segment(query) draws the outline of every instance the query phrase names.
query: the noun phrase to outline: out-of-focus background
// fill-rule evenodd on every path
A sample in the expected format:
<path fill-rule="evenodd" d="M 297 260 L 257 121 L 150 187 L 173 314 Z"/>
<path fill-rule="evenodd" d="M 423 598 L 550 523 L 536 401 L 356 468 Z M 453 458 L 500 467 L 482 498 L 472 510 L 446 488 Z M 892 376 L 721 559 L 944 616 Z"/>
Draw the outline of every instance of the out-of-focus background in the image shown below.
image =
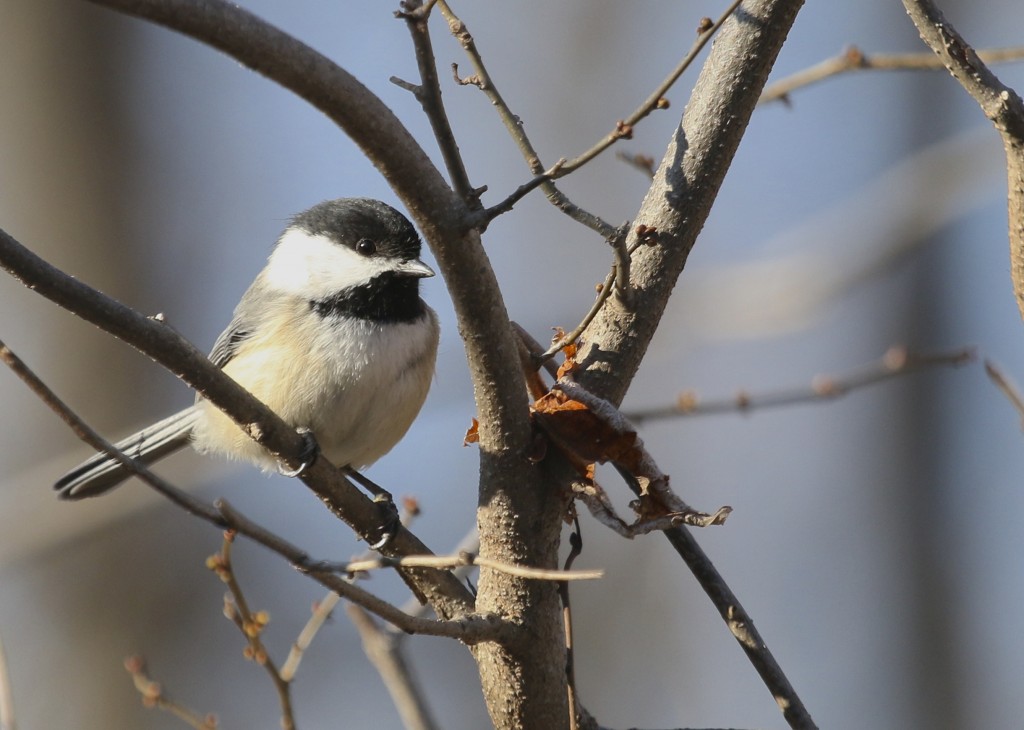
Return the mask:
<path fill-rule="evenodd" d="M 641 434 L 683 497 L 700 508 L 735 507 L 727 526 L 703 531 L 699 539 L 740 597 L 820 726 L 831 728 L 1009 728 L 1024 716 L 1024 641 L 1014 615 L 1023 598 L 1024 439 L 1018 417 L 978 365 L 903 378 L 824 404 L 650 423 Z M 1001 143 L 974 103 L 944 72 L 871 72 L 838 77 L 757 112 L 626 404 L 631 409 L 667 404 L 684 388 L 712 397 L 796 386 L 873 361 L 895 342 L 928 352 L 970 345 L 1024 380 L 1024 330 L 1010 290 Z M 240 65 L 179 35 L 83 3 L 8 0 L 0 11 L 0 226 L 48 260 L 146 314 L 159 312 L 203 349 L 211 346 L 289 215 L 325 198 L 359 195 L 395 200 L 378 174 L 324 116 Z M 6 648 L 21 728 L 177 728 L 178 720 L 143 708 L 120 662 L 138 652 L 171 695 L 201 712 L 216 711 L 227 728 L 276 727 L 277 703 L 264 672 L 242 658 L 242 639 L 220 613 L 223 587 L 202 561 L 219 547 L 221 535 L 132 483 L 98 501 L 58 504 L 49 484 L 89 452 L 11 374 L 0 372 L 0 632 Z M 702 592 L 662 538 L 621 540 L 586 517 L 583 567 L 602 567 L 607 579 L 574 588 L 580 694 L 587 708 L 606 725 L 784 727 L 781 714 Z M 726 2 L 457 4 L 502 89 L 547 163 L 583 150 L 633 108 L 689 48 L 699 17 L 719 14 Z M 186 387 L 127 347 L 0 275 L 0 336 L 91 424 L 114 438 L 190 402 Z M 425 510 L 414 529 L 438 552 L 450 550 L 474 521 L 476 453 L 461 442 L 474 411 L 464 358 L 443 281 L 424 286 L 445 327 L 435 386 L 411 434 L 368 474 L 400 494 L 416 494 Z M 488 230 L 485 240 L 512 316 L 540 339 L 582 317 L 611 260 L 606 244 L 533 195 Z M 388 77 L 416 78 L 410 40 L 387 5 L 251 0 L 244 5 L 335 59 L 383 98 L 432 152 L 433 144 L 418 104 Z M 187 453 L 170 460 L 162 472 L 206 498 L 220 497 L 319 556 L 346 559 L 361 546 L 296 483 Z M 301 727 L 399 728 L 399 719 L 341 612 L 309 650 L 294 689 Z M 778 61 L 776 80 L 857 44 L 866 51 L 924 51 L 899 2 L 808 3 Z M 492 204 L 529 175 L 483 94 L 443 77 L 445 100 L 474 184 L 488 186 Z M 242 542 L 235 563 L 251 604 L 272 614 L 265 640 L 282 658 L 322 591 L 267 552 Z M 412 665 L 443 728 L 481 728 L 488 724 L 469 653 L 451 641 L 411 638 Z M 563 183 L 574 200 L 617 223 L 634 215 L 647 185 L 644 175 L 607 154 Z M 944 10 L 977 48 L 1023 44 L 1024 11 L 1017 1 L 941 1 Z M 685 103 L 696 69 L 669 94 L 673 107 L 646 120 L 621 150 L 660 156 Z M 438 64 L 467 63 L 438 18 L 433 22 Z M 396 602 L 405 600 L 401 585 L 380 574 L 368 586 Z M 1024 65 L 997 68 L 1006 83 L 1024 89 Z M 608 480 L 622 505 L 626 489 Z"/>

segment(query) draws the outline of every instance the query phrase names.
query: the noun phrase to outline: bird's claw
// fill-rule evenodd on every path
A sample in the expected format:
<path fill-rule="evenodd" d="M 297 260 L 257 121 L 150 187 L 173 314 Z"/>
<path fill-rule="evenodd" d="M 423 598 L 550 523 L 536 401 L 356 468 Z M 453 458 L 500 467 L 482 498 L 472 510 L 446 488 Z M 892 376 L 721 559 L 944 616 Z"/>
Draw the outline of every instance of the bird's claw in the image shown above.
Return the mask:
<path fill-rule="evenodd" d="M 293 469 L 287 467 L 284 462 L 278 461 L 278 471 L 282 476 L 289 477 L 298 477 L 304 474 L 312 465 L 316 460 L 320 452 L 319 446 L 313 434 L 308 428 L 301 427 L 296 430 L 302 436 L 304 444 L 300 454 L 301 462 L 297 468 Z"/>
<path fill-rule="evenodd" d="M 381 515 L 381 519 L 376 529 L 377 537 L 371 542 L 370 536 L 366 538 L 371 550 L 379 550 L 385 547 L 394 539 L 402 525 L 399 510 L 388 494 L 386 497 L 375 496 L 373 501 Z"/>

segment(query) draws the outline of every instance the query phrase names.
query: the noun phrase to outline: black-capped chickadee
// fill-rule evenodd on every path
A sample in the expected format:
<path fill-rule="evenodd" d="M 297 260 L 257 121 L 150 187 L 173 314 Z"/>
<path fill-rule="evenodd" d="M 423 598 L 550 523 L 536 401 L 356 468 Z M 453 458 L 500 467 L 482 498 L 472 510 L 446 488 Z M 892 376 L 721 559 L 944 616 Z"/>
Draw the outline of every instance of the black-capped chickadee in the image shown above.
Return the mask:
<path fill-rule="evenodd" d="M 419 280 L 435 274 L 420 258 L 421 242 L 411 223 L 394 208 L 376 200 L 357 198 L 323 202 L 296 216 L 280 237 L 266 265 L 237 305 L 232 321 L 213 346 L 210 360 L 290 424 L 313 435 L 322 455 L 335 465 L 359 470 L 387 453 L 404 435 L 423 404 L 433 376 L 439 335 L 436 313 L 419 297 Z M 148 465 L 190 443 L 200 452 L 213 452 L 248 461 L 270 471 L 278 466 L 274 458 L 213 405 L 198 396 L 194 405 L 116 444 L 122 452 Z M 75 499 L 100 495 L 132 475 L 108 455 L 99 453 L 65 475 L 54 485 L 62 498 Z"/>

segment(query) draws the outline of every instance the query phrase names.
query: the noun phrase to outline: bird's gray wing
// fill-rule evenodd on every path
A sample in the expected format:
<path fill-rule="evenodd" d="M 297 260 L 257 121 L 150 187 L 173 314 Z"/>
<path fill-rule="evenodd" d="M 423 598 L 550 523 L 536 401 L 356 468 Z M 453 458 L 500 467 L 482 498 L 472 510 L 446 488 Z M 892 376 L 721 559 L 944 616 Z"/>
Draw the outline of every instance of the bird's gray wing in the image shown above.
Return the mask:
<path fill-rule="evenodd" d="M 235 355 L 240 344 L 249 337 L 252 329 L 250 324 L 237 315 L 216 341 L 211 351 L 209 358 L 217 367 L 223 368 Z"/>
<path fill-rule="evenodd" d="M 181 448 L 188 443 L 197 412 L 193 406 L 177 413 L 117 443 L 115 447 L 120 451 L 144 464 L 148 465 Z M 73 500 L 100 495 L 118 485 L 133 474 L 120 463 L 106 453 L 97 453 L 62 477 L 54 486 L 62 499 Z"/>

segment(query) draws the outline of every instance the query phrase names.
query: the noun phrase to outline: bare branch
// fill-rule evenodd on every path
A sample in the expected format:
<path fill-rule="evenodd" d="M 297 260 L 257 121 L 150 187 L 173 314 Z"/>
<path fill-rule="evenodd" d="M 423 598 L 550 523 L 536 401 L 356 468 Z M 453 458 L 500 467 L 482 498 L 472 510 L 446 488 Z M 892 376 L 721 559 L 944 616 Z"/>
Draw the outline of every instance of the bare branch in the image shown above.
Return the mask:
<path fill-rule="evenodd" d="M 630 287 L 634 299 L 632 307 L 615 306 L 615 300 L 608 301 L 582 335 L 574 377 L 587 391 L 616 405 L 620 403 L 639 366 L 689 254 L 706 219 L 780 49 L 802 4 L 801 0 L 745 0 L 742 10 L 725 22 L 701 72 L 684 114 L 634 222 L 653 232 L 651 244 L 638 249 L 633 257 Z M 772 694 L 791 727 L 813 728 L 814 722 L 735 599 L 684 527 L 664 531 L 711 597 Z"/>
<path fill-rule="evenodd" d="M 235 624 L 248 642 L 244 656 L 264 668 L 270 677 L 277 693 L 281 711 L 281 727 L 285 730 L 296 730 L 290 690 L 290 681 L 283 677 L 262 641 L 261 635 L 269 621 L 269 615 L 264 611 L 255 612 L 251 611 L 234 571 L 231 558 L 231 548 L 234 538 L 234 532 L 224 531 L 221 552 L 208 559 L 207 565 L 228 587 L 229 593 L 224 600 L 224 615 Z"/>
<path fill-rule="evenodd" d="M 796 90 L 818 83 L 834 76 L 854 71 L 943 70 L 945 66 L 942 60 L 931 53 L 866 53 L 857 46 L 850 46 L 838 55 L 782 79 L 767 86 L 759 99 L 759 104 L 766 104 L 775 101 L 789 102 L 789 95 Z M 984 63 L 1000 63 L 1024 60 L 1024 48 L 1015 47 L 978 51 L 978 56 Z"/>
<path fill-rule="evenodd" d="M 420 223 L 427 221 L 431 230 L 445 229 L 450 233 L 461 228 L 459 218 L 465 210 L 421 147 L 387 106 L 352 75 L 328 58 L 243 8 L 223 0 L 89 0 L 95 4 L 121 11 L 177 31 L 224 53 L 289 90 L 329 117 L 357 144 L 393 187 Z M 434 243 L 445 236 L 427 235 Z"/>
<path fill-rule="evenodd" d="M 215 715 L 209 714 L 202 716 L 167 697 L 163 692 L 161 685 L 150 678 L 146 672 L 143 658 L 136 656 L 127 657 L 124 663 L 125 669 L 130 673 L 135 687 L 141 696 L 144 707 L 161 709 L 171 714 L 197 730 L 217 730 L 220 726 Z"/>
<path fill-rule="evenodd" d="M 803 730 L 816 730 L 816 726 L 802 702 L 755 627 L 752 620 L 710 560 L 700 547 L 691 533 L 685 527 L 675 527 L 663 533 L 687 565 L 715 606 L 732 634 L 739 644 L 771 693 L 791 728 Z"/>
<path fill-rule="evenodd" d="M 438 727 L 431 714 L 420 689 L 414 681 L 396 636 L 381 629 L 369 614 L 357 606 L 351 605 L 345 609 L 361 637 L 365 653 L 378 672 L 407 730 L 432 730 Z"/>
<path fill-rule="evenodd" d="M 904 5 L 923 40 L 939 57 L 953 76 L 979 105 L 987 118 L 992 121 L 1002 139 L 1007 162 L 1008 182 L 1008 207 L 1011 277 L 1020 315 L 1024 318 L 1024 100 L 1011 88 L 1001 82 L 931 0 L 904 0 Z"/>
<path fill-rule="evenodd" d="M 17 730 L 14 707 L 14 697 L 7 657 L 2 639 L 0 636 L 0 730 Z"/>
<path fill-rule="evenodd" d="M 1024 428 L 1024 397 L 1018 387 L 993 361 L 986 359 L 984 364 L 987 375 L 1007 398 L 1017 411 L 1022 420 L 1022 428 Z"/>
<path fill-rule="evenodd" d="M 618 266 L 614 265 L 604 282 L 597 286 L 597 297 L 589 310 L 578 325 L 570 331 L 556 337 L 549 348 L 542 353 L 534 355 L 534 367 L 539 366 L 552 358 L 566 347 L 576 342 L 580 335 L 597 315 L 615 289 L 614 285 L 618 277 Z"/>
<path fill-rule="evenodd" d="M 579 704 L 576 687 L 572 613 L 569 586 L 566 581 L 559 584 L 559 591 L 563 607 L 563 618 L 565 634 L 566 654 L 566 670 L 569 706 L 569 722 L 570 730 L 580 730 Z M 578 518 L 574 513 L 573 518 L 573 531 L 570 535 L 570 551 L 565 561 L 563 569 L 568 572 L 576 559 L 582 552 L 583 547 L 581 530 Z"/>
<path fill-rule="evenodd" d="M 227 524 L 215 509 L 172 485 L 151 472 L 145 465 L 128 457 L 103 438 L 79 417 L 13 352 L 4 343 L 0 341 L 0 358 L 29 388 L 46 405 L 60 417 L 80 439 L 96 450 L 109 455 L 165 497 L 189 513 L 202 518 L 221 528 L 226 528 Z"/>
<path fill-rule="evenodd" d="M 448 570 L 461 566 L 471 566 L 493 570 L 510 575 L 533 580 L 548 580 L 562 582 L 599 579 L 604 577 L 604 570 L 567 571 L 543 569 L 517 565 L 511 565 L 483 557 L 471 552 L 465 551 L 456 555 L 448 556 L 424 555 L 420 556 L 378 557 L 356 560 L 345 563 L 327 563 L 322 566 L 338 573 L 353 573 L 390 568 L 427 568 L 441 570 Z"/>
<path fill-rule="evenodd" d="M 636 243 L 641 225 L 650 242 L 633 253 L 630 287 L 634 301 L 632 307 L 616 306 L 614 299 L 604 306 L 581 336 L 582 350 L 578 357 L 583 373 L 577 378 L 589 391 L 617 403 L 621 401 L 645 353 L 689 253 L 707 217 L 775 59 L 801 4 L 800 0 L 746 0 L 739 11 L 723 23 L 690 99 L 630 232 L 629 243 Z"/>
<path fill-rule="evenodd" d="M 465 643 L 470 644 L 494 640 L 509 633 L 508 627 L 495 617 L 475 614 L 461 616 L 457 619 L 435 620 L 409 616 L 395 606 L 360 588 L 336 573 L 332 562 L 311 559 L 306 552 L 258 526 L 221 498 L 215 504 L 230 528 L 252 539 L 286 558 L 299 571 L 309 575 L 324 586 L 408 633 L 456 638 Z"/>
<path fill-rule="evenodd" d="M 627 117 L 616 124 L 615 128 L 588 150 L 560 165 L 555 177 L 561 177 L 577 170 L 620 139 L 631 137 L 633 128 L 656 109 L 667 109 L 670 105 L 664 96 L 686 70 L 690 67 L 697 56 L 725 22 L 737 9 L 743 0 L 733 0 L 717 20 L 712 23 L 709 19 L 705 18 L 698 29 L 698 35 L 690 50 L 655 90 Z"/>
<path fill-rule="evenodd" d="M 667 109 L 670 103 L 664 96 L 688 68 L 725 21 L 736 11 L 743 0 L 734 0 L 714 23 L 705 17 L 698 29 L 698 36 L 689 51 L 657 88 L 626 118 L 617 122 L 612 130 L 588 149 L 572 159 L 561 158 L 546 171 L 528 137 L 519 117 L 513 114 L 496 88 L 484 66 L 482 58 L 465 24 L 454 15 L 443 1 L 438 4 L 448 20 L 453 33 L 463 46 L 477 71 L 474 78 L 480 81 L 476 85 L 488 95 L 535 176 L 532 180 L 520 187 L 500 203 L 486 211 L 488 220 L 508 211 L 518 200 L 537 187 L 543 187 L 550 201 L 574 219 L 599 233 L 606 239 L 614 238 L 614 229 L 606 222 L 574 205 L 554 186 L 553 181 L 574 172 L 620 140 L 632 138 L 634 127 L 656 109 Z"/>
<path fill-rule="evenodd" d="M 472 208 L 479 208 L 479 191 L 473 189 L 444 107 L 428 25 L 429 11 L 433 3 L 416 7 L 411 1 L 407 10 L 395 14 L 405 20 L 413 41 L 417 63 L 421 78 L 420 85 L 415 87 L 415 96 L 422 106 L 432 128 L 456 193 Z"/>
<path fill-rule="evenodd" d="M 246 536 L 285 558 L 296 568 L 312 577 L 326 587 L 408 632 L 450 637 L 471 644 L 494 639 L 508 632 L 501 622 L 489 616 L 466 616 L 459 620 L 430 620 L 409 616 L 396 607 L 346 581 L 325 566 L 328 562 L 311 560 L 306 552 L 251 521 L 222 500 L 211 506 L 185 493 L 127 457 L 101 438 L 53 393 L 7 346 L 0 342 L 0 358 L 29 385 L 31 389 L 90 445 L 127 465 L 141 479 L 165 496 L 195 515 L 223 529 L 230 529 Z M 453 575 L 438 571 L 439 575 L 446 575 L 462 590 L 466 590 Z M 421 575 L 421 570 L 405 570 L 406 575 Z M 417 585 L 429 582 L 420 580 Z"/>
<path fill-rule="evenodd" d="M 556 382 L 552 389 L 552 394 L 561 393 L 586 408 L 587 414 L 592 420 L 585 422 L 580 419 L 578 410 L 574 408 L 568 426 L 590 439 L 590 431 L 599 434 L 593 451 L 585 451 L 590 445 L 580 438 L 568 434 L 567 429 L 559 426 L 559 410 L 549 414 L 538 405 L 535 418 L 539 426 L 557 443 L 571 455 L 577 456 L 585 463 L 610 461 L 630 484 L 638 498 L 634 509 L 644 521 L 656 517 L 669 516 L 683 523 L 698 526 L 721 525 L 732 511 L 731 507 L 725 506 L 710 514 L 695 510 L 673 492 L 669 484 L 669 476 L 662 472 L 632 425 L 612 403 L 591 393 L 566 376 Z"/>
<path fill-rule="evenodd" d="M 314 604 L 310 617 L 293 644 L 285 661 L 282 665 L 280 672 L 282 678 L 289 682 L 293 680 L 297 672 L 302 659 L 306 651 L 319 631 L 331 616 L 341 597 L 337 592 L 330 591 L 319 601 Z"/>
<path fill-rule="evenodd" d="M 627 411 L 626 416 L 635 423 L 670 418 L 733 412 L 746 413 L 751 411 L 799 404 L 830 401 L 846 395 L 855 390 L 902 376 L 938 367 L 958 367 L 974 361 L 975 355 L 973 348 L 964 348 L 944 353 L 928 354 L 911 353 L 904 346 L 894 346 L 887 351 L 880 360 L 841 376 L 816 376 L 810 386 L 757 394 L 741 391 L 735 397 L 701 401 L 694 391 L 683 391 L 672 406 Z"/>
<path fill-rule="evenodd" d="M 564 161 L 558 161 L 550 169 L 545 170 L 536 151 L 525 132 L 522 122 L 510 109 L 488 72 L 474 40 L 467 27 L 454 13 L 444 0 L 438 0 L 437 6 L 447 21 L 452 34 L 464 48 L 475 70 L 474 76 L 469 79 L 459 79 L 457 67 L 452 67 L 457 83 L 474 85 L 483 91 L 496 109 L 502 122 L 520 150 L 534 178 L 519 188 L 499 204 L 480 213 L 478 225 L 485 226 L 490 220 L 511 209 L 516 202 L 536 187 L 542 187 L 551 203 L 578 222 L 596 231 L 606 239 L 614 235 L 615 228 L 599 217 L 581 208 L 568 199 L 552 182 Z"/>

